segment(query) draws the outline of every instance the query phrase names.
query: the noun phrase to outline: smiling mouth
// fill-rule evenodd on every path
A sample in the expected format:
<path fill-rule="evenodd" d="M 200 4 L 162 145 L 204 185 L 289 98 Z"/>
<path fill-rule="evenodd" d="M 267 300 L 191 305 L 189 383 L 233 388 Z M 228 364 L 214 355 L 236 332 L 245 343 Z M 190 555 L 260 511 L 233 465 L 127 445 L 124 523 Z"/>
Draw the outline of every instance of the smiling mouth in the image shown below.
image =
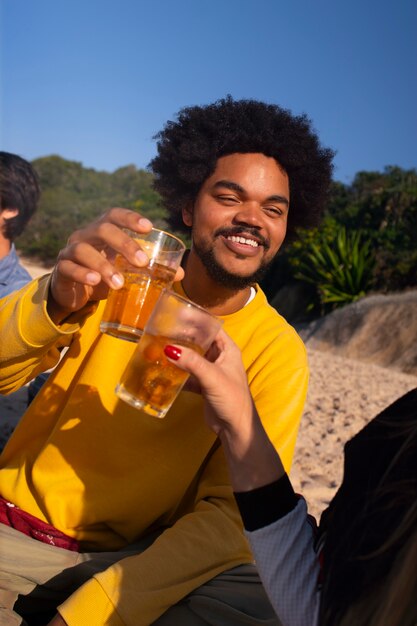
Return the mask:
<path fill-rule="evenodd" d="M 254 239 L 248 238 L 241 236 L 231 235 L 226 237 L 226 239 L 232 242 L 247 245 L 252 247 L 255 248 L 259 247 L 260 243 Z"/>

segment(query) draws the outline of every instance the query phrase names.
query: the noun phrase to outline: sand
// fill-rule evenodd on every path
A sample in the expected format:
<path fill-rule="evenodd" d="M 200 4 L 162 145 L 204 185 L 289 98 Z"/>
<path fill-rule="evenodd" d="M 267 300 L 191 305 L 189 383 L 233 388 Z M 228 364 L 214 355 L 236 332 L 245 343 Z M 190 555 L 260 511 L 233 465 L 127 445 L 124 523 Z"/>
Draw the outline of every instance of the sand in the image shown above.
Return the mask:
<path fill-rule="evenodd" d="M 417 377 L 379 366 L 307 348 L 310 362 L 311 374 L 307 401 L 301 422 L 291 474 L 291 478 L 296 491 L 303 494 L 307 500 L 310 512 L 317 517 L 330 501 L 341 482 L 343 471 L 343 445 L 384 408 L 411 389 L 417 387 Z"/>
<path fill-rule="evenodd" d="M 291 474 L 292 481 L 297 492 L 306 496 L 310 512 L 317 517 L 327 505 L 341 482 L 343 470 L 343 445 L 381 410 L 403 394 L 417 386 L 417 377 L 391 369 L 317 350 L 307 347 L 310 362 L 311 374 L 308 396 L 300 427 Z M 25 409 L 28 389 L 24 388 L 9 396 L 0 397 L 0 446 L 8 437 Z M 25 261 L 25 265 L 33 277 L 44 274 L 48 270 L 34 263 Z"/>
<path fill-rule="evenodd" d="M 25 258 L 20 255 L 20 260 L 22 264 L 31 276 L 33 278 L 37 278 L 46 274 L 51 271 L 52 267 L 47 265 L 46 266 L 31 259 Z"/>

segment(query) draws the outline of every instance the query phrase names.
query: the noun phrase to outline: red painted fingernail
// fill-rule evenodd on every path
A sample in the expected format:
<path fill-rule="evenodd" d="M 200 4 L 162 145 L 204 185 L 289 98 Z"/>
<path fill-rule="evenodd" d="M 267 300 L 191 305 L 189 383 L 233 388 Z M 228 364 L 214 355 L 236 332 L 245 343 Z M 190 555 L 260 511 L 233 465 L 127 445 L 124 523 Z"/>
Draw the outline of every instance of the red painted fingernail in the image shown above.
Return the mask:
<path fill-rule="evenodd" d="M 171 345 L 166 345 L 164 348 L 164 352 L 167 357 L 175 361 L 179 359 L 182 353 L 181 349 Z"/>

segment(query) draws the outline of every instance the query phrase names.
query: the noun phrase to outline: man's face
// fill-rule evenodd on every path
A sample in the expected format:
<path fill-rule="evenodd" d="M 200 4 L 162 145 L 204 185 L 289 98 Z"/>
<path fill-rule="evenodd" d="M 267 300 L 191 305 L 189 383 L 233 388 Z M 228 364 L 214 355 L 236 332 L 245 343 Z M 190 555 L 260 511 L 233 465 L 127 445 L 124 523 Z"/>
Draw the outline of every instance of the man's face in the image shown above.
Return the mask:
<path fill-rule="evenodd" d="M 289 183 L 287 174 L 274 159 L 259 153 L 237 153 L 222 157 L 218 160 L 215 172 L 204 183 L 192 208 L 183 211 L 184 222 L 192 228 L 192 248 L 202 261 L 212 279 L 221 284 L 232 289 L 241 289 L 260 280 L 279 249 L 285 237 L 289 204 Z"/>

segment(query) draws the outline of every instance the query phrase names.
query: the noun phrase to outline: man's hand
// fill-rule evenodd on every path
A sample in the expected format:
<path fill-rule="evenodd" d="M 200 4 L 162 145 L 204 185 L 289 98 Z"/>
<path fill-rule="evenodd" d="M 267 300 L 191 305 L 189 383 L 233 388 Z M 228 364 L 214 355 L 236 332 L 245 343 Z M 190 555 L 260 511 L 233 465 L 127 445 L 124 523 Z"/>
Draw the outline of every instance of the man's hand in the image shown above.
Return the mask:
<path fill-rule="evenodd" d="M 49 626 L 67 626 L 67 624 L 58 612 L 55 617 L 46 625 Z"/>
<path fill-rule="evenodd" d="M 58 324 L 71 313 L 81 310 L 88 302 L 106 298 L 109 288 L 117 289 L 123 286 L 123 276 L 114 268 L 114 260 L 117 253 L 122 254 L 131 264 L 139 267 L 148 265 L 148 258 L 137 243 L 121 229 L 126 228 L 141 233 L 147 233 L 152 229 L 152 222 L 131 210 L 120 208 L 112 208 L 99 218 L 87 226 L 74 232 L 69 238 L 67 244 L 60 252 L 52 274 L 50 292 L 48 300 L 48 312 L 52 320 Z M 177 273 L 176 280 L 181 280 L 184 274 L 181 268 Z"/>
<path fill-rule="evenodd" d="M 61 250 L 58 256 L 57 263 L 52 273 L 50 295 L 48 301 L 48 311 L 52 319 L 57 323 L 70 314 L 83 308 L 87 302 L 106 298 L 109 287 L 120 288 L 123 284 L 123 278 L 115 269 L 113 262 L 117 253 L 121 253 L 132 265 L 145 266 L 148 262 L 147 256 L 133 239 L 123 232 L 122 228 L 128 228 L 143 234 L 152 228 L 151 222 L 132 211 L 120 208 L 113 208 L 89 225 L 75 232 L 69 237 L 66 247 Z"/>

